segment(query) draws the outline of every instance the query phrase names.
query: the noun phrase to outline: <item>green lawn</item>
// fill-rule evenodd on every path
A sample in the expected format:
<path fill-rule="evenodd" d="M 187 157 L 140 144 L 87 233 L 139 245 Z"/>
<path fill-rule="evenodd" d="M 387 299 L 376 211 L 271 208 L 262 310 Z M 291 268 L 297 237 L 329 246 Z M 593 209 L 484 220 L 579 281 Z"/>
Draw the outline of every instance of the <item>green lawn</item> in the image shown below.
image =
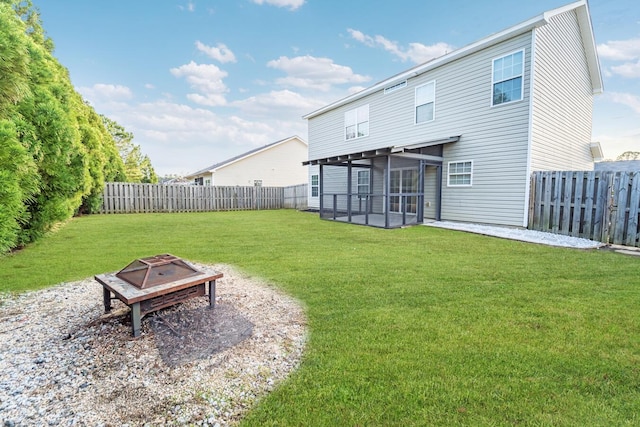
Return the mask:
<path fill-rule="evenodd" d="M 584 251 L 549 247 L 427 227 L 387 230 L 323 221 L 314 214 L 284 211 L 98 216 L 78 217 L 44 239 L 18 253 L 0 258 L 0 291 L 24 291 L 119 269 L 135 258 L 167 252 L 197 262 L 233 264 L 248 273 L 268 279 L 305 303 L 310 325 L 310 339 L 301 369 L 249 414 L 245 425 L 390 426 L 486 426 L 512 425 L 559 426 L 640 426 L 640 258 L 599 250 Z"/>

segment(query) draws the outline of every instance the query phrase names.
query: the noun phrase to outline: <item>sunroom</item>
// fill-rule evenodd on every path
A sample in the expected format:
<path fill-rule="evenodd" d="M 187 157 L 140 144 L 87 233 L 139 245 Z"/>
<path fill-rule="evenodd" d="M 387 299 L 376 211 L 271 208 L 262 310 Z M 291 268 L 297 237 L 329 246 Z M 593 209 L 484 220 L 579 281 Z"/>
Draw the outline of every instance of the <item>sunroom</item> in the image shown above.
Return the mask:
<path fill-rule="evenodd" d="M 460 135 L 409 145 L 398 145 L 305 161 L 303 165 L 317 165 L 319 170 L 318 181 L 319 213 L 322 219 L 386 228 L 395 228 L 423 223 L 427 219 L 439 220 L 442 182 L 443 148 L 445 144 L 459 141 Z"/>

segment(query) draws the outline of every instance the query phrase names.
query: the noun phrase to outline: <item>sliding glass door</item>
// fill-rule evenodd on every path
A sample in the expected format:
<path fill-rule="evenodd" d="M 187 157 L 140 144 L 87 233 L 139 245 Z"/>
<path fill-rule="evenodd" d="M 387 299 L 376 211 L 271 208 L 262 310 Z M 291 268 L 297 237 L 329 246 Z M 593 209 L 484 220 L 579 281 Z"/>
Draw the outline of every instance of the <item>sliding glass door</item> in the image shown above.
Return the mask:
<path fill-rule="evenodd" d="M 417 212 L 417 196 L 415 195 L 401 197 L 400 193 L 418 193 L 418 182 L 419 178 L 417 169 L 394 169 L 390 171 L 390 186 L 389 190 L 390 204 L 390 212 L 402 213 L 406 204 L 406 212 L 414 214 Z"/>

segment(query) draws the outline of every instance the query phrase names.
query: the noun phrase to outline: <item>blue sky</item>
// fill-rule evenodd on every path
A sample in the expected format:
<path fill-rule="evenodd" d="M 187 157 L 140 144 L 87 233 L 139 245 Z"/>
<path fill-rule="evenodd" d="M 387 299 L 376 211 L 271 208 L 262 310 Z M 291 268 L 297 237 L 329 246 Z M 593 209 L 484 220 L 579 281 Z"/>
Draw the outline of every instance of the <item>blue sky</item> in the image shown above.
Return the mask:
<path fill-rule="evenodd" d="M 131 132 L 160 175 L 189 173 L 271 142 L 294 135 L 307 139 L 305 114 L 416 65 L 561 6 L 570 2 L 563 0 L 448 0 L 437 3 L 423 0 L 134 0 L 89 1 L 85 0 L 33 0 L 40 11 L 44 29 L 56 44 L 54 54 L 69 71 L 74 87 L 101 113 L 115 120 Z M 601 143 L 606 158 L 613 158 L 627 150 L 640 151 L 640 6 L 636 0 L 591 0 L 589 4 L 606 92 L 594 99 L 593 140 Z"/>

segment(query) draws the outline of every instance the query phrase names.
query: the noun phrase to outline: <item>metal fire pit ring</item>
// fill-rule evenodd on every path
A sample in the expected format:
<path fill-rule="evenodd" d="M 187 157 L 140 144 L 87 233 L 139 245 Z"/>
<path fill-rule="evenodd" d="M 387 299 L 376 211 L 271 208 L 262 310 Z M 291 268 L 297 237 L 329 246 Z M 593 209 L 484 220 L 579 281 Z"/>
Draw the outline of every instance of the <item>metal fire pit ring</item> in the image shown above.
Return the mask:
<path fill-rule="evenodd" d="M 181 259 L 168 254 L 163 254 L 134 261 L 124 269 L 118 272 L 97 275 L 93 278 L 103 286 L 103 301 L 106 314 L 111 311 L 111 300 L 118 299 L 131 308 L 132 333 L 134 337 L 140 336 L 141 320 L 146 314 L 162 309 L 198 296 L 208 296 L 210 309 L 215 307 L 215 300 L 216 280 L 224 276 L 221 272 L 205 273 L 197 270 Z M 135 273 L 140 277 L 159 276 L 164 276 L 164 280 L 156 279 L 152 284 L 145 287 L 145 281 L 137 283 L 129 277 L 127 269 L 133 266 L 139 270 L 141 265 L 150 269 L 142 274 Z M 161 268 L 160 272 L 153 271 L 154 268 Z M 168 268 L 166 264 L 175 264 Z"/>

